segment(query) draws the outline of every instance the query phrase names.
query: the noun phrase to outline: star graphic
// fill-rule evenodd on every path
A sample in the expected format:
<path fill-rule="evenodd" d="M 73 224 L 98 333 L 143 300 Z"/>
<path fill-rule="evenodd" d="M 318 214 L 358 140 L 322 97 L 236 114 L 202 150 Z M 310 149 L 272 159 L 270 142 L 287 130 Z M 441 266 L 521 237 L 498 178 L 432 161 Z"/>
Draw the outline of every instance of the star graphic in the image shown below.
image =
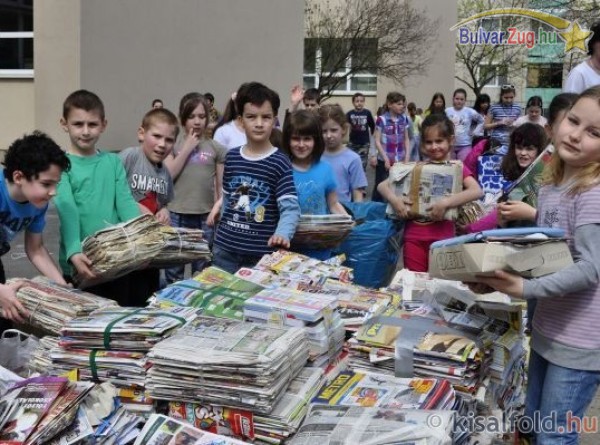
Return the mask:
<path fill-rule="evenodd" d="M 574 50 L 580 50 L 585 53 L 587 51 L 586 44 L 586 40 L 590 37 L 592 33 L 588 30 L 583 30 L 577 21 L 573 21 L 571 25 L 568 30 L 564 32 L 560 32 L 559 34 L 565 42 L 565 52 L 568 53 Z"/>

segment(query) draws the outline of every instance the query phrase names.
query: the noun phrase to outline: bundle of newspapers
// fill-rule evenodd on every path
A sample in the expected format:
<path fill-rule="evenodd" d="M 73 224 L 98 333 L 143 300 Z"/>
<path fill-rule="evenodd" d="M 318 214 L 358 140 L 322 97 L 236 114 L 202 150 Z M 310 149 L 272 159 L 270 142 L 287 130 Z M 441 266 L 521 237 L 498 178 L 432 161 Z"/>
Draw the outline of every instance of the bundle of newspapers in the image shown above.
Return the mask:
<path fill-rule="evenodd" d="M 309 277 L 311 282 L 321 284 L 325 282 L 329 277 L 349 284 L 353 279 L 352 269 L 342 266 L 325 262 L 296 253 L 283 250 L 280 250 L 268 255 L 263 256 L 255 267 L 256 269 L 269 270 L 275 273 L 296 276 L 302 276 L 304 280 Z"/>
<path fill-rule="evenodd" d="M 350 215 L 334 214 L 326 215 L 301 215 L 299 223 L 291 243 L 294 248 L 309 249 L 330 249 L 336 247 L 341 244 L 344 240 L 351 233 L 354 223 Z"/>
<path fill-rule="evenodd" d="M 196 428 L 183 421 L 162 415 L 154 414 L 149 419 L 133 445 L 157 445 L 161 444 L 188 445 L 239 445 L 248 443 L 239 440 L 205 431 Z"/>
<path fill-rule="evenodd" d="M 385 445 L 392 444 L 447 445 L 465 443 L 452 434 L 456 414 L 452 411 L 430 410 L 418 410 L 372 407 L 311 404 L 304 422 L 298 431 L 288 443 L 290 445 L 352 445 L 356 444 Z"/>
<path fill-rule="evenodd" d="M 337 298 L 321 295 L 316 295 L 304 292 L 281 288 L 277 289 L 265 289 L 244 302 L 244 320 L 249 321 L 263 323 L 279 327 L 303 327 L 309 339 L 309 360 L 313 366 L 326 366 L 341 352 L 345 338 L 345 330 L 337 309 Z"/>
<path fill-rule="evenodd" d="M 30 313 L 26 323 L 45 333 L 58 334 L 63 326 L 70 320 L 76 317 L 85 316 L 92 312 L 101 308 L 116 307 L 117 303 L 112 300 L 100 297 L 90 293 L 75 289 L 58 285 L 43 277 L 37 277 L 33 279 L 21 279 L 9 280 L 9 282 L 19 282 L 24 284 L 17 291 L 16 296 Z"/>
<path fill-rule="evenodd" d="M 304 366 L 308 357 L 308 342 L 303 328 L 282 329 L 260 324 L 243 322 L 235 320 L 199 316 L 171 336 L 157 344 L 148 352 L 148 359 L 152 365 L 148 372 L 146 386 L 149 395 L 155 399 L 206 403 L 248 409 L 259 413 L 268 414 L 283 395 L 288 385 Z"/>
<path fill-rule="evenodd" d="M 131 220 L 102 229 L 84 239 L 82 246 L 82 252 L 92 261 L 92 269 L 96 274 L 96 278 L 89 280 L 84 280 L 80 277 L 75 277 L 81 286 L 88 286 L 119 277 L 136 270 L 148 267 L 163 267 L 169 265 L 170 259 L 177 263 L 206 258 L 211 258 L 207 242 L 203 239 L 201 232 L 185 230 L 181 231 L 161 224 L 151 215 L 144 214 Z"/>

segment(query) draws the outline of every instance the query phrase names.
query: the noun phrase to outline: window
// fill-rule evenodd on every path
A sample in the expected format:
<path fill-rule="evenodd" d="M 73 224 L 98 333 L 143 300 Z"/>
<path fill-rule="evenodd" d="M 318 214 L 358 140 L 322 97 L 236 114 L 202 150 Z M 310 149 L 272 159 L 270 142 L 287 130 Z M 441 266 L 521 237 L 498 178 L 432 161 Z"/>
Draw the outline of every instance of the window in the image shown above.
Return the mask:
<path fill-rule="evenodd" d="M 0 77 L 33 77 L 33 5 L 32 0 L 0 0 Z"/>
<path fill-rule="evenodd" d="M 304 42 L 304 88 L 327 88 L 326 84 L 319 85 L 319 78 L 329 76 L 327 82 L 332 83 L 341 82 L 334 87 L 334 91 L 341 93 L 368 92 L 377 92 L 377 76 L 375 68 L 377 53 L 377 39 L 362 39 L 354 41 L 347 39 L 319 39 L 307 38 Z"/>
<path fill-rule="evenodd" d="M 547 64 L 529 64 L 527 71 L 527 88 L 562 88 L 563 67 L 562 64 L 557 64 L 549 63 Z"/>
<path fill-rule="evenodd" d="M 491 86 L 491 87 L 504 85 L 508 83 L 507 78 L 507 67 L 500 65 L 480 65 L 480 78 L 485 81 L 487 79 L 485 86 Z"/>

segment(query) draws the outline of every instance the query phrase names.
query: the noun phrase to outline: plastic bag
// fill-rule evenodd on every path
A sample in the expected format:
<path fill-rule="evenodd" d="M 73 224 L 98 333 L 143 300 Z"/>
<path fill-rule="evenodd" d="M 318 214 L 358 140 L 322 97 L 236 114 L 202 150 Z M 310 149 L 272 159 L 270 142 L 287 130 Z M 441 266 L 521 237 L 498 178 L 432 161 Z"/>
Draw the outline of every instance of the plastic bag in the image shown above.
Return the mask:
<path fill-rule="evenodd" d="M 28 372 L 28 365 L 32 355 L 40 342 L 35 336 L 27 334 L 15 329 L 8 329 L 3 332 L 0 338 L 0 365 L 21 376 L 27 376 Z"/>

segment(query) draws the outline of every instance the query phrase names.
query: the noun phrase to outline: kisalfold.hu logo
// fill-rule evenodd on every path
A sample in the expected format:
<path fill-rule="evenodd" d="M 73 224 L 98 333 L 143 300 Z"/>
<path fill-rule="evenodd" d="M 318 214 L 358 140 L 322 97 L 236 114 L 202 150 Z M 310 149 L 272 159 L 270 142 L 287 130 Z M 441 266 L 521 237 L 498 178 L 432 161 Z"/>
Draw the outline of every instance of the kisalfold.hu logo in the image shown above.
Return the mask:
<path fill-rule="evenodd" d="M 451 30 L 458 30 L 458 40 L 461 45 L 523 45 L 530 49 L 537 45 L 553 44 L 565 41 L 565 53 L 576 51 L 587 52 L 587 42 L 593 33 L 588 30 L 582 29 L 577 21 L 572 22 L 564 19 L 541 11 L 519 8 L 499 8 L 476 14 L 465 19 L 453 26 Z M 530 30 L 518 30 L 515 26 L 504 30 L 486 30 L 480 27 L 475 31 L 465 25 L 486 18 L 493 18 L 502 16 L 523 17 L 533 19 L 551 27 L 554 31 L 547 30 L 540 27 L 537 32 Z"/>

